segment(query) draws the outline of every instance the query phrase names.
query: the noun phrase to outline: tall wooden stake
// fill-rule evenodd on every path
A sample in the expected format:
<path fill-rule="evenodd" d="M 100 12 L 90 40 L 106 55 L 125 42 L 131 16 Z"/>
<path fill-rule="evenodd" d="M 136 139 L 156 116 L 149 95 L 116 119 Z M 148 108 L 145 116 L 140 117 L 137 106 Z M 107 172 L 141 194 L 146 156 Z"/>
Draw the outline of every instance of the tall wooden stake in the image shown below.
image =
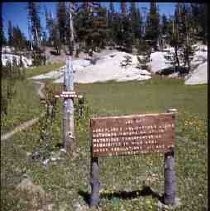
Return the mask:
<path fill-rule="evenodd" d="M 73 149 L 74 139 L 74 107 L 73 98 L 64 98 L 64 102 L 63 106 L 64 110 L 63 125 L 63 133 L 64 135 L 63 139 L 64 143 L 64 148 L 68 151 Z M 71 57 L 68 58 L 66 62 L 66 69 L 64 73 L 64 91 L 74 91 L 74 84 L 73 69 L 71 61 Z"/>
<path fill-rule="evenodd" d="M 91 177 L 90 182 L 91 188 L 90 203 L 90 207 L 94 207 L 98 205 L 99 203 L 100 198 L 99 194 L 100 184 L 99 177 L 99 173 L 98 158 L 96 157 L 92 157 L 91 160 L 91 175 L 90 175 Z"/>

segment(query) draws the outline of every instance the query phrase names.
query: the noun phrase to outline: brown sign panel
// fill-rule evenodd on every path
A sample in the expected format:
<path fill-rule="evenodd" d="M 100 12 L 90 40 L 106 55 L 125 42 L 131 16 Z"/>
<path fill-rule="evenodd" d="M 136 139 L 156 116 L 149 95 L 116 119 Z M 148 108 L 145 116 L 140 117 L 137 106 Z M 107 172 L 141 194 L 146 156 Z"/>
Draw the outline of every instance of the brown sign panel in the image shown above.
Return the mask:
<path fill-rule="evenodd" d="M 135 115 L 111 117 L 106 117 L 92 118 L 90 122 L 92 141 L 92 156 L 95 157 L 103 156 L 126 155 L 131 155 L 144 153 L 161 152 L 163 153 L 168 151 L 174 147 L 175 141 L 175 114 L 169 113 L 162 113 L 160 114 L 149 114 Z"/>

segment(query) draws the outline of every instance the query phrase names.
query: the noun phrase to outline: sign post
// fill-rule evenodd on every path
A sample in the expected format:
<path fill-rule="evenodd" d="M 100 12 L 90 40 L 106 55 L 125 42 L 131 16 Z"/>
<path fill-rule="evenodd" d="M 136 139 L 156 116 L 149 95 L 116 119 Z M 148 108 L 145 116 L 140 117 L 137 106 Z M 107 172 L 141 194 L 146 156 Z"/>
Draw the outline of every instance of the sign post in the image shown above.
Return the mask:
<path fill-rule="evenodd" d="M 74 107 L 73 98 L 69 97 L 68 98 L 64 98 L 63 109 L 64 107 L 63 126 L 63 143 L 64 147 L 68 152 L 73 147 L 74 137 Z M 69 57 L 66 62 L 66 69 L 64 73 L 64 91 L 71 92 L 75 91 L 74 90 L 74 83 L 73 68 L 71 62 L 71 57 Z"/>
<path fill-rule="evenodd" d="M 63 98 L 63 145 L 66 151 L 71 151 L 74 147 L 75 136 L 74 129 L 74 98 L 83 98 L 83 96 L 78 94 L 74 91 L 74 73 L 71 60 L 71 57 L 69 57 L 66 61 L 66 68 L 64 72 L 64 91 L 59 95 L 55 95 L 56 98 Z"/>
<path fill-rule="evenodd" d="M 165 178 L 164 185 L 164 195 L 163 200 L 164 204 L 172 204 L 172 206 L 175 202 L 176 189 L 176 185 L 175 170 L 174 171 L 175 163 L 174 154 L 174 150 L 172 150 L 166 153 L 165 152 L 164 159 L 164 180 Z"/>
<path fill-rule="evenodd" d="M 90 120 L 91 136 L 92 140 L 91 145 L 91 174 L 90 183 L 91 187 L 90 206 L 97 206 L 99 202 L 99 190 L 100 186 L 99 177 L 98 157 L 116 156 L 133 155 L 152 153 L 165 153 L 165 158 L 164 162 L 165 178 L 164 203 L 167 204 L 174 204 L 175 200 L 175 180 L 174 161 L 175 133 L 175 113 L 162 113 L 160 114 L 149 114 L 109 117 L 103 117 L 93 118 Z"/>
<path fill-rule="evenodd" d="M 175 169 L 175 165 L 174 148 L 164 154 L 164 180 L 165 178 L 164 184 L 164 193 L 163 200 L 164 204 L 175 204 L 176 190 L 176 182 Z M 170 109 L 166 112 L 174 114 L 177 112 L 176 109 Z"/>
<path fill-rule="evenodd" d="M 90 206 L 93 207 L 98 205 L 100 198 L 99 192 L 100 188 L 99 173 L 98 158 L 96 157 L 92 157 L 91 160 L 91 173 L 90 177 L 91 177 L 90 183 L 91 187 L 91 191 Z"/>

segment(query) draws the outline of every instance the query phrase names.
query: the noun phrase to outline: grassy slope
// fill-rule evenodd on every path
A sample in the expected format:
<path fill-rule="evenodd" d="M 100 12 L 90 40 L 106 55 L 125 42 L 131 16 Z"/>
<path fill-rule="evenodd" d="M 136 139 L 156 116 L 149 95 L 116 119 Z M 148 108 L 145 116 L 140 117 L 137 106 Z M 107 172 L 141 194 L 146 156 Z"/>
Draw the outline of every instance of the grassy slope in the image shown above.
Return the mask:
<path fill-rule="evenodd" d="M 25 80 L 20 81 L 16 81 L 14 86 L 15 94 L 8 107 L 8 114 L 7 116 L 3 116 L 1 120 L 1 132 L 2 134 L 11 130 L 19 124 L 36 117 L 41 113 L 40 107 L 40 103 L 39 99 L 35 90 L 35 85 L 30 81 L 25 79 Z"/>
<path fill-rule="evenodd" d="M 16 81 L 13 89 L 15 90 L 15 96 L 11 101 L 8 107 L 8 115 L 2 117 L 1 126 L 1 134 L 2 134 L 9 131 L 16 126 L 23 122 L 31 119 L 37 117 L 40 113 L 41 112 L 40 107 L 40 102 L 35 89 L 35 84 L 31 81 L 26 78 L 41 74 L 56 70 L 62 66 L 64 65 L 62 63 L 58 63 L 56 64 L 52 64 L 40 66 L 36 67 L 32 69 L 26 69 L 25 72 L 25 78 L 27 79 L 22 80 Z M 0 85 L 4 86 L 4 79 L 2 79 L 2 84 Z"/>
<path fill-rule="evenodd" d="M 164 111 L 169 107 L 174 107 L 178 109 L 179 113 L 177 120 L 176 157 L 177 189 L 177 194 L 181 199 L 182 207 L 175 209 L 181 211 L 196 210 L 206 210 L 207 196 L 207 127 L 206 123 L 207 109 L 207 85 L 193 86 L 184 86 L 182 81 L 174 80 L 164 80 L 156 79 L 151 81 L 141 82 L 131 82 L 117 83 L 113 82 L 82 85 L 77 85 L 76 89 L 86 93 L 90 108 L 91 116 L 100 115 L 125 114 L 135 113 Z M 41 207 L 43 207 L 43 203 L 54 204 L 54 210 L 76 210 L 76 204 L 86 207 L 85 198 L 90 190 L 89 183 L 90 154 L 89 149 L 90 141 L 88 135 L 88 119 L 87 119 L 77 126 L 77 148 L 74 159 L 70 160 L 67 156 L 57 164 L 52 164 L 46 169 L 37 162 L 32 162 L 27 158 L 26 153 L 31 152 L 37 147 L 41 145 L 39 135 L 39 125 L 35 126 L 28 131 L 24 132 L 18 134 L 10 140 L 2 144 L 2 171 L 1 175 L 2 183 L 2 204 L 5 210 L 37 210 Z M 163 194 L 163 157 L 156 155 L 141 156 L 118 158 L 108 158 L 99 160 L 100 170 L 100 175 L 102 183 L 101 193 L 110 195 L 114 192 L 122 190 L 140 190 L 144 183 L 149 186 L 160 194 Z M 123 200 L 115 197 L 107 198 L 102 198 L 101 203 L 102 210 L 157 210 L 157 199 L 147 195 L 147 197 L 137 197 L 131 200 Z M 43 200 L 36 196 L 17 191 L 14 187 L 19 183 L 25 172 L 32 178 L 34 183 L 42 186 L 46 193 L 50 195 Z M 60 103 L 55 123 L 52 128 L 53 136 L 50 141 L 51 146 L 61 142 L 61 111 L 62 107 Z"/>

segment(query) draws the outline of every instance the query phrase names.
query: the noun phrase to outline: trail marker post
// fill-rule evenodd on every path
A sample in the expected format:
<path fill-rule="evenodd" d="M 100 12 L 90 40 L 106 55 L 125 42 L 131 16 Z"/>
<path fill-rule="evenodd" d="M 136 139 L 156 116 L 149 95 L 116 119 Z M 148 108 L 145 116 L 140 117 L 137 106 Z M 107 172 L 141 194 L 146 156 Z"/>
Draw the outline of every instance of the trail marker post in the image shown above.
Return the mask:
<path fill-rule="evenodd" d="M 74 147 L 75 136 L 74 129 L 74 98 L 83 98 L 83 96 L 78 94 L 74 91 L 74 73 L 72 65 L 71 57 L 69 57 L 66 61 L 66 68 L 64 72 L 64 91 L 59 95 L 55 95 L 56 98 L 63 98 L 63 145 L 67 152 L 68 151 L 72 151 L 72 150 Z"/>
<path fill-rule="evenodd" d="M 73 68 L 71 62 L 71 57 L 68 58 L 66 64 L 66 69 L 64 73 L 64 91 L 67 91 L 66 96 L 65 98 L 64 96 L 63 109 L 64 113 L 63 122 L 63 133 L 64 137 L 63 138 L 64 143 L 64 147 L 67 151 L 72 148 L 73 143 L 75 138 L 74 135 L 74 104 L 73 99 L 70 92 L 74 92 L 74 81 Z M 63 95 L 65 94 L 63 93 L 62 93 Z"/>
<path fill-rule="evenodd" d="M 91 142 L 91 162 L 90 183 L 91 187 L 90 204 L 90 208 L 98 205 L 100 199 L 99 190 L 100 189 L 99 172 L 98 157 L 116 156 L 133 155 L 152 153 L 164 153 L 165 157 L 164 162 L 164 167 L 165 185 L 163 197 L 163 202 L 167 205 L 175 203 L 175 183 L 176 185 L 174 165 L 175 163 L 174 157 L 175 137 L 175 111 L 169 111 L 171 112 L 156 114 L 145 114 L 124 116 L 106 117 L 90 118 Z"/>

